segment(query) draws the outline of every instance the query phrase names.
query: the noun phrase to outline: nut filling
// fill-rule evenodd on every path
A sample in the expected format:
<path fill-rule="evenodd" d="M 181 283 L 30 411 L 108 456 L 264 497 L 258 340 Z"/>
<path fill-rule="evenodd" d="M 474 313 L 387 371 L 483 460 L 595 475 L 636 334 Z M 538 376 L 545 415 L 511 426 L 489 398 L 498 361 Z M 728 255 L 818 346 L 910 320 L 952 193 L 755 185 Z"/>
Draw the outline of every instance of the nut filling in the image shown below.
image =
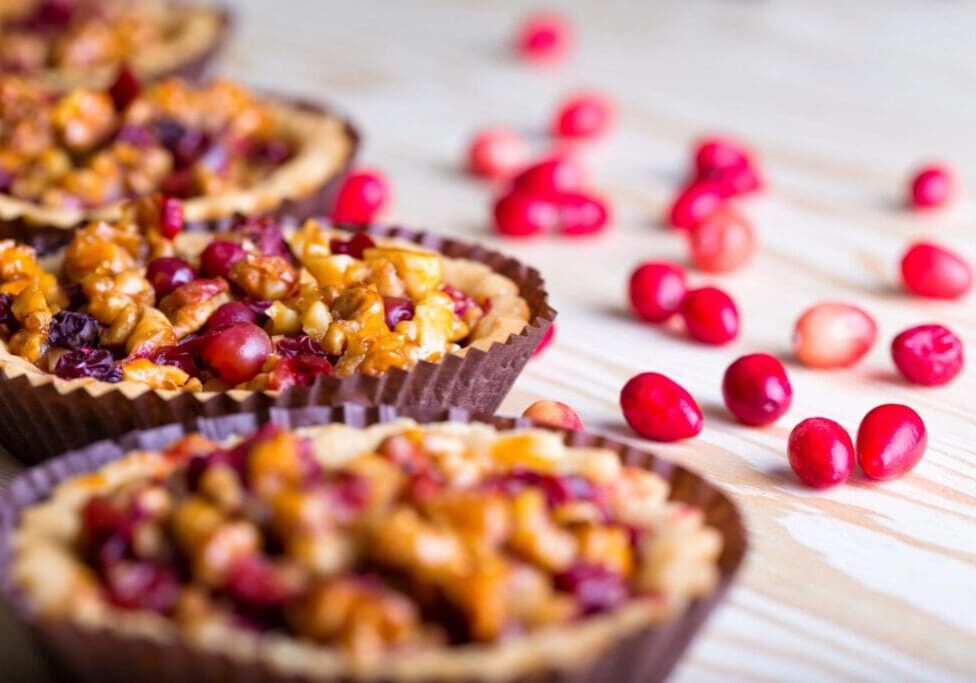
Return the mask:
<path fill-rule="evenodd" d="M 473 346 L 484 349 L 523 330 L 530 313 L 514 282 L 473 261 L 450 258 L 393 240 L 375 240 L 364 233 L 343 233 L 313 220 L 285 231 L 276 219 L 266 216 L 239 218 L 228 233 L 183 233 L 183 207 L 177 199 L 156 196 L 127 204 L 117 222 L 94 221 L 75 232 L 66 249 L 49 259 L 39 259 L 33 249 L 13 241 L 0 241 L 0 333 L 8 353 L 0 357 L 5 369 L 51 373 L 60 378 L 139 383 L 159 390 L 220 391 L 232 388 L 277 391 L 299 384 L 310 385 L 320 375 L 382 374 L 393 368 L 409 369 L 421 361 L 435 362 Z"/>
<path fill-rule="evenodd" d="M 26 509 L 13 542 L 13 576 L 34 608 L 45 617 L 167 640 L 176 637 L 239 658 L 258 658 L 322 676 L 348 669 L 407 673 L 418 660 L 430 665 L 440 652 L 454 677 L 478 664 L 477 653 L 506 651 L 493 674 L 520 660 L 521 648 L 560 667 L 630 631 L 676 616 L 690 600 L 716 587 L 721 536 L 704 524 L 701 509 L 668 501 L 668 484 L 655 473 L 624 465 L 612 450 L 566 447 L 560 434 L 537 429 L 502 431 L 480 424 L 419 425 L 403 421 L 362 429 L 334 425 L 290 431 L 270 424 L 245 438 L 218 444 L 197 434 L 180 439 L 161 452 L 136 452 L 59 485 L 49 500 Z M 582 636 L 559 656 L 552 653 L 558 634 Z"/>

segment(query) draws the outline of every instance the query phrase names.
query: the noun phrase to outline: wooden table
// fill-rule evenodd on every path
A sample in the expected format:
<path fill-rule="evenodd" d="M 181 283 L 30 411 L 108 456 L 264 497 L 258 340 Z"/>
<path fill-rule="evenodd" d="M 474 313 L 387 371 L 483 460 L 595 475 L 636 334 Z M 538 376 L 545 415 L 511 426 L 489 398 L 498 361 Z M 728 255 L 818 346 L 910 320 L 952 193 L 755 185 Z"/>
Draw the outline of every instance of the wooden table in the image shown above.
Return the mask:
<path fill-rule="evenodd" d="M 948 212 L 920 217 L 899 208 L 906 172 L 920 160 L 943 157 L 974 178 L 976 101 L 970 92 L 976 71 L 975 7 L 967 3 L 871 3 L 674 1 L 577 3 L 564 7 L 580 32 L 580 48 L 568 65 L 538 69 L 518 64 L 506 49 L 513 24 L 525 9 L 513 3 L 410 2 L 297 3 L 240 2 L 238 33 L 221 68 L 256 85 L 333 99 L 349 109 L 367 133 L 363 161 L 386 170 L 397 189 L 389 219 L 491 243 L 537 265 L 545 274 L 559 315 L 557 344 L 529 367 L 502 408 L 514 414 L 539 397 L 562 400 L 576 407 L 589 427 L 629 439 L 616 402 L 621 385 L 639 370 L 663 371 L 694 392 L 706 412 L 706 430 L 691 442 L 653 448 L 723 484 L 747 513 L 754 548 L 739 583 L 676 672 L 676 681 L 783 680 L 963 681 L 976 679 L 976 376 L 971 369 L 946 389 L 916 390 L 896 379 L 886 347 L 894 334 L 911 324 L 935 320 L 951 326 L 971 347 L 976 335 L 973 297 L 954 304 L 927 303 L 900 294 L 895 278 L 897 258 L 909 239 L 931 235 L 976 259 L 976 206 L 965 198 Z M 745 328 L 729 348 L 707 348 L 687 342 L 678 331 L 638 325 L 626 312 L 625 282 L 631 267 L 644 258 L 685 258 L 682 237 L 659 226 L 659 217 L 687 167 L 690 142 L 700 133 L 716 130 L 734 131 L 757 147 L 772 190 L 746 208 L 763 240 L 761 253 L 750 267 L 728 278 L 693 276 L 696 282 L 719 281 L 738 298 Z M 559 97 L 580 86 L 598 87 L 613 96 L 621 112 L 616 135 L 592 149 L 593 182 L 613 200 L 617 220 L 606 235 L 591 241 L 503 242 L 488 230 L 489 189 L 458 171 L 471 131 L 491 122 L 522 129 L 544 149 L 547 120 Z M 823 298 L 862 304 L 878 318 L 882 338 L 867 359 L 855 370 L 818 373 L 790 364 L 795 394 L 793 409 L 777 425 L 756 431 L 731 423 L 721 404 L 719 381 L 725 366 L 742 353 L 764 350 L 787 356 L 792 323 L 804 307 Z M 906 402 L 923 414 L 931 441 L 925 460 L 903 480 L 876 486 L 859 477 L 827 493 L 800 488 L 785 463 L 785 441 L 791 427 L 804 416 L 829 415 L 853 430 L 867 409 L 886 401 Z M 16 635 L 9 635 L 0 650 L 0 668 L 15 673 L 28 664 Z"/>

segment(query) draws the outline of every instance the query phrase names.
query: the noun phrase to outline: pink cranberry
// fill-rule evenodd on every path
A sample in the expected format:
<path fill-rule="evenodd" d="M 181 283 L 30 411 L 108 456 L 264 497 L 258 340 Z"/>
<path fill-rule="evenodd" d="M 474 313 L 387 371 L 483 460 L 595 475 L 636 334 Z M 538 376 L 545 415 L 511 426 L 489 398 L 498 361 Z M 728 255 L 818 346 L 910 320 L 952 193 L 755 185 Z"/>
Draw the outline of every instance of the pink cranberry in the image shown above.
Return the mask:
<path fill-rule="evenodd" d="M 920 297 L 943 299 L 955 299 L 960 297 L 971 289 L 973 280 L 972 272 L 969 264 L 961 255 L 933 243 L 919 242 L 910 246 L 901 260 L 901 271 L 904 284 L 907 290 Z"/>
<path fill-rule="evenodd" d="M 623 415 L 630 427 L 643 437 L 657 441 L 668 442 L 691 438 L 700 433 L 703 425 L 703 415 L 694 398 L 682 387 L 667 377 L 658 373 L 646 372 L 634 377 L 623 387 L 620 398 Z"/>
<path fill-rule="evenodd" d="M 494 208 L 495 227 L 499 234 L 510 237 L 527 237 L 554 229 L 560 219 L 556 205 L 547 199 L 514 189 L 499 198 L 496 202 Z"/>
<path fill-rule="evenodd" d="M 479 133 L 472 142 L 468 152 L 468 166 L 473 174 L 490 179 L 498 179 L 508 177 L 524 166 L 529 157 L 529 147 L 520 135 L 506 128 L 489 128 Z"/>
<path fill-rule="evenodd" d="M 344 254 L 360 260 L 364 258 L 364 253 L 366 249 L 374 248 L 376 245 L 373 239 L 367 233 L 359 232 L 354 234 L 347 240 L 343 240 L 336 238 L 330 239 L 330 252 L 333 254 Z"/>
<path fill-rule="evenodd" d="M 713 345 L 720 345 L 730 342 L 738 336 L 740 323 L 738 310 L 732 298 L 724 291 L 715 287 L 705 287 L 687 292 L 682 304 L 681 313 L 690 336 L 700 342 Z"/>
<path fill-rule="evenodd" d="M 761 353 L 743 356 L 731 364 L 725 372 L 722 385 L 724 401 L 730 412 L 742 423 L 751 426 L 760 426 L 769 424 L 777 420 L 789 409 L 792 399 L 792 389 L 783 364 L 773 356 Z"/>
<path fill-rule="evenodd" d="M 178 199 L 173 197 L 163 196 L 159 199 L 160 207 L 160 232 L 164 238 L 172 240 L 182 231 L 184 224 L 184 215 L 182 202 Z"/>
<path fill-rule="evenodd" d="M 571 27 L 568 21 L 560 15 L 552 12 L 539 12 L 528 17 L 523 21 L 518 30 L 515 46 L 521 57 L 529 61 L 538 62 L 555 62 L 563 59 L 571 49 L 572 39 Z"/>
<path fill-rule="evenodd" d="M 707 177 L 711 174 L 719 174 L 751 165 L 750 155 L 744 146 L 737 141 L 729 138 L 715 137 L 708 137 L 699 141 L 696 147 L 694 155 L 696 172 L 699 177 Z"/>
<path fill-rule="evenodd" d="M 725 186 L 718 182 L 707 180 L 694 182 L 681 190 L 674 200 L 669 211 L 669 223 L 676 228 L 691 229 L 714 214 L 728 197 L 728 191 Z"/>
<path fill-rule="evenodd" d="M 257 316 L 251 308 L 241 302 L 231 301 L 223 304 L 215 310 L 207 321 L 206 326 L 207 330 L 213 330 L 230 325 L 240 323 L 244 323 L 257 324 Z"/>
<path fill-rule="evenodd" d="M 910 328 L 902 332 L 893 340 L 891 350 L 894 363 L 904 377 L 912 383 L 925 386 L 937 386 L 946 384 L 958 375 L 963 366 L 964 360 L 963 344 L 957 335 L 944 326 L 936 324 L 927 324 Z"/>
<path fill-rule="evenodd" d="M 235 385 L 247 382 L 257 375 L 272 351 L 271 340 L 263 329 L 251 323 L 236 323 L 213 333 L 200 351 L 200 358 L 220 379 L 231 385 Z"/>
<path fill-rule="evenodd" d="M 607 226 L 609 218 L 609 210 L 604 200 L 584 193 L 562 195 L 556 200 L 559 216 L 559 233 L 568 236 L 581 236 L 593 234 L 601 231 Z"/>
<path fill-rule="evenodd" d="M 579 139 L 592 138 L 600 135 L 606 132 L 612 124 L 614 116 L 613 106 L 609 99 L 599 93 L 581 93 L 571 97 L 563 102 L 557 111 L 552 124 L 552 134 L 559 137 Z"/>
<path fill-rule="evenodd" d="M 210 243 L 203 251 L 200 258 L 200 264 L 201 272 L 207 277 L 213 278 L 218 277 L 226 277 L 233 264 L 245 257 L 246 253 L 243 247 L 238 243 L 227 241 L 218 240 Z"/>
<path fill-rule="evenodd" d="M 383 174 L 375 170 L 360 170 L 349 175 L 340 187 L 332 217 L 334 221 L 345 223 L 369 223 L 383 208 L 387 203 L 390 192 L 388 182 Z"/>
<path fill-rule="evenodd" d="M 537 347 L 533 352 L 533 357 L 541 355 L 545 349 L 550 346 L 554 339 L 556 331 L 556 327 L 555 323 L 551 323 L 542 337 Z"/>
<path fill-rule="evenodd" d="M 654 323 L 665 322 L 679 310 L 686 294 L 685 272 L 679 265 L 668 262 L 648 262 L 640 265 L 631 275 L 629 286 L 630 304 L 636 315 L 642 319 Z"/>
<path fill-rule="evenodd" d="M 788 453 L 790 466 L 801 481 L 813 488 L 825 488 L 841 483 L 848 478 L 853 468 L 855 459 L 854 447 L 850 436 L 842 426 L 830 419 L 819 417 L 804 419 L 792 430 L 788 442 Z"/>
<path fill-rule="evenodd" d="M 885 404 L 872 409 L 863 419 L 857 432 L 857 461 L 867 477 L 877 480 L 886 480 L 900 477 L 916 466 L 923 456 L 927 445 L 927 435 L 925 426 L 920 416 L 908 406 L 897 404 Z"/>
<path fill-rule="evenodd" d="M 585 175 L 582 167 L 570 157 L 562 156 L 556 156 L 539 161 L 526 168 L 513 178 L 512 187 L 530 194 L 544 196 L 581 192 L 585 184 Z"/>
<path fill-rule="evenodd" d="M 123 65 L 118 72 L 115 80 L 109 88 L 108 92 L 112 99 L 115 107 L 117 111 L 123 111 L 139 96 L 141 89 L 141 84 L 134 74 L 127 66 Z"/>
<path fill-rule="evenodd" d="M 720 209 L 691 229 L 688 233 L 692 264 L 702 271 L 716 273 L 733 271 L 746 263 L 756 251 L 756 242 L 750 222 L 739 213 L 730 209 Z"/>
<path fill-rule="evenodd" d="M 949 168 L 940 164 L 932 164 L 921 168 L 914 175 L 911 180 L 908 199 L 908 204 L 918 209 L 925 209 L 943 206 L 951 200 L 955 190 L 953 174 Z"/>
<path fill-rule="evenodd" d="M 861 308 L 845 303 L 828 302 L 815 305 L 805 311 L 794 326 L 793 347 L 798 359 L 807 366 L 824 369 L 849 367 L 861 360 L 875 343 L 877 336 L 877 326 L 873 318 Z"/>
<path fill-rule="evenodd" d="M 196 274 L 190 265 L 185 261 L 177 257 L 158 257 L 148 263 L 146 271 L 146 278 L 153 287 L 158 300 L 165 297 L 179 287 L 196 279 Z"/>

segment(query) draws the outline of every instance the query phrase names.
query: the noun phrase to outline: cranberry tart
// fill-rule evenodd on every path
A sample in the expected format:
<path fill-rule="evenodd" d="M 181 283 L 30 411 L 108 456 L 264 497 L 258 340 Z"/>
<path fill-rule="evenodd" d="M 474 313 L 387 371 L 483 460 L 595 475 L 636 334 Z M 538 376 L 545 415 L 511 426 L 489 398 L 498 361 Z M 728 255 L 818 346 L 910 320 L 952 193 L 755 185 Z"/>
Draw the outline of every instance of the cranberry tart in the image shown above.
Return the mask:
<path fill-rule="evenodd" d="M 41 639 L 93 677 L 110 675 L 106 654 L 117 672 L 151 671 L 146 681 L 200 676 L 221 659 L 222 680 L 386 681 L 655 680 L 664 675 L 692 633 L 708 595 L 725 588 L 745 549 L 740 520 L 729 502 L 691 474 L 647 461 L 628 466 L 626 447 L 597 438 L 528 428 L 504 429 L 478 422 L 419 425 L 407 419 L 362 428 L 340 424 L 292 429 L 268 423 L 246 437 L 217 440 L 195 432 L 159 447 L 108 455 L 104 445 L 61 459 L 57 484 L 22 498 L 17 525 L 7 524 L 7 585 L 21 608 L 41 625 Z M 49 636 L 60 628 L 74 645 Z M 655 656 L 668 664 L 656 671 Z"/>
<path fill-rule="evenodd" d="M 117 218 L 122 202 L 160 192 L 184 200 L 185 219 L 191 227 L 208 227 L 228 221 L 236 213 L 287 212 L 304 216 L 327 212 L 339 180 L 350 163 L 357 145 L 357 136 L 346 122 L 322 109 L 288 100 L 260 97 L 234 82 L 219 79 L 203 86 L 172 78 L 143 86 L 125 70 L 109 89 L 81 88 L 59 91 L 39 80 L 0 74 L 0 234 L 48 248 L 64 245 L 72 228 L 94 218 Z"/>
<path fill-rule="evenodd" d="M 39 78 L 60 88 L 68 88 L 80 85 L 108 85 L 120 66 L 127 65 L 140 77 L 148 80 L 174 74 L 192 77 L 200 74 L 222 43 L 229 23 L 227 12 L 219 8 L 153 0 L 0 0 L 0 72 L 28 75 Z"/>

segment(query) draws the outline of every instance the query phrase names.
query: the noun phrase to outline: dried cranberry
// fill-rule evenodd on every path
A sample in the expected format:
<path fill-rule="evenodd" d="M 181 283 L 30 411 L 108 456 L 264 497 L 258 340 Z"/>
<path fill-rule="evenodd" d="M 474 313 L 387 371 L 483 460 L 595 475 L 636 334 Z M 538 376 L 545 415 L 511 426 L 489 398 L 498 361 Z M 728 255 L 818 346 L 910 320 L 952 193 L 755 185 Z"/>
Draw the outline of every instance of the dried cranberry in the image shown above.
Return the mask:
<path fill-rule="evenodd" d="M 457 316 L 461 318 L 470 310 L 478 306 L 474 299 L 466 293 L 448 284 L 442 286 L 442 291 L 450 297 L 454 303 L 454 311 Z"/>
<path fill-rule="evenodd" d="M 117 111 L 123 111 L 139 96 L 141 89 L 141 84 L 132 71 L 124 64 L 120 69 L 115 80 L 108 90 Z"/>
<path fill-rule="evenodd" d="M 184 215 L 182 202 L 178 199 L 164 195 L 159 197 L 160 223 L 160 231 L 163 237 L 170 240 L 174 239 L 182 230 L 184 226 Z"/>
<path fill-rule="evenodd" d="M 914 326 L 899 334 L 892 342 L 891 351 L 894 362 L 901 374 L 912 383 L 925 386 L 937 386 L 946 384 L 958 375 L 964 364 L 963 344 L 959 337 L 946 327 L 936 324 Z"/>
<path fill-rule="evenodd" d="M 584 614 L 594 614 L 612 609 L 627 600 L 629 596 L 628 586 L 623 576 L 600 564 L 588 562 L 579 562 L 554 577 L 556 589 L 570 593 L 576 598 Z"/>
<path fill-rule="evenodd" d="M 383 301 L 385 309 L 385 321 L 390 330 L 394 330 L 398 323 L 405 320 L 412 320 L 415 310 L 414 303 L 411 299 L 402 297 L 383 297 Z"/>
<path fill-rule="evenodd" d="M 149 610 L 164 613 L 169 612 L 175 605 L 180 593 L 180 584 L 175 574 L 169 569 L 154 563 L 126 561 L 117 563 L 105 570 L 105 577 L 110 601 L 116 606 L 126 609 Z"/>
<path fill-rule="evenodd" d="M 200 257 L 201 272 L 207 277 L 225 277 L 234 263 L 244 258 L 246 253 L 243 247 L 235 242 L 216 240 L 207 245 Z"/>
<path fill-rule="evenodd" d="M 238 323 L 209 333 L 199 353 L 200 359 L 226 383 L 236 385 L 249 381 L 259 373 L 272 350 L 270 338 L 262 328 L 249 323 Z"/>
<path fill-rule="evenodd" d="M 363 259 L 365 250 L 376 247 L 374 240 L 366 233 L 360 232 L 351 236 L 348 240 L 344 240 L 336 238 L 330 239 L 330 252 L 333 254 L 347 255 L 357 259 Z"/>
<path fill-rule="evenodd" d="M 64 353 L 58 360 L 54 369 L 54 374 L 64 379 L 92 378 L 98 380 L 113 383 L 121 381 L 122 377 L 122 371 L 120 366 L 116 364 L 111 352 L 105 349 L 90 349 L 85 348 Z"/>
<path fill-rule="evenodd" d="M 290 252 L 284 239 L 279 221 L 269 214 L 260 216 L 251 216 L 237 220 L 232 229 L 243 237 L 251 241 L 259 252 L 265 255 L 282 257 L 286 259 L 290 257 Z"/>
<path fill-rule="evenodd" d="M 276 607 L 285 603 L 291 596 L 291 592 L 281 579 L 281 574 L 274 565 L 262 556 L 254 555 L 244 558 L 234 563 L 229 572 L 226 587 L 231 597 L 251 607 L 264 608 Z"/>
<path fill-rule="evenodd" d="M 96 346 L 100 331 L 99 325 L 96 319 L 88 313 L 63 310 L 58 312 L 53 318 L 49 331 L 48 340 L 51 345 L 61 348 L 72 350 Z"/>
<path fill-rule="evenodd" d="M 196 274 L 190 265 L 182 259 L 177 257 L 158 257 L 148 263 L 146 271 L 146 278 L 154 288 L 157 299 L 161 299 L 174 291 L 181 286 L 195 280 Z"/>
<path fill-rule="evenodd" d="M 330 360 L 323 355 L 308 353 L 299 353 L 293 356 L 280 358 L 270 370 L 268 378 L 268 389 L 275 391 L 281 391 L 296 385 L 311 385 L 317 377 L 324 375 L 328 376 L 334 374 L 334 367 Z"/>

